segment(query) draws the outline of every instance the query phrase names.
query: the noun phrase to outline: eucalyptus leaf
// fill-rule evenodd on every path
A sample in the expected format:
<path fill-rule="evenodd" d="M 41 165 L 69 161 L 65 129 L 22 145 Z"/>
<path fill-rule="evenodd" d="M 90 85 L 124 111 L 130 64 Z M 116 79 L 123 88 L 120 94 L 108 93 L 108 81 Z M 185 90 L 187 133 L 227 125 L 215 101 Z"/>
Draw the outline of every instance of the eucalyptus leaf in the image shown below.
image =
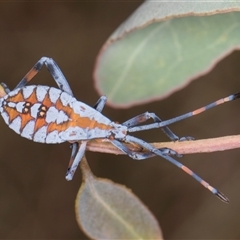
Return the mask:
<path fill-rule="evenodd" d="M 106 179 L 102 179 L 94 177 L 87 165 L 87 171 L 86 168 L 86 162 L 80 163 L 85 165 L 82 169 L 84 176 L 84 181 L 78 193 L 76 201 L 76 214 L 78 223 L 80 227 L 91 239 L 162 239 L 162 233 L 156 220 L 149 210 L 145 206 L 129 189 L 122 185 L 118 184 Z"/>
<path fill-rule="evenodd" d="M 119 107 L 127 107 L 156 99 L 162 98 L 181 88 L 198 76 L 210 71 L 218 61 L 235 49 L 240 48 L 240 13 L 230 11 L 240 11 L 240 1 L 228 2 L 224 2 L 216 1 L 212 2 L 200 1 L 178 2 L 148 1 L 143 4 L 134 14 L 117 29 L 104 45 L 98 56 L 94 76 L 96 83 L 96 87 L 101 95 L 107 95 L 110 104 Z"/>

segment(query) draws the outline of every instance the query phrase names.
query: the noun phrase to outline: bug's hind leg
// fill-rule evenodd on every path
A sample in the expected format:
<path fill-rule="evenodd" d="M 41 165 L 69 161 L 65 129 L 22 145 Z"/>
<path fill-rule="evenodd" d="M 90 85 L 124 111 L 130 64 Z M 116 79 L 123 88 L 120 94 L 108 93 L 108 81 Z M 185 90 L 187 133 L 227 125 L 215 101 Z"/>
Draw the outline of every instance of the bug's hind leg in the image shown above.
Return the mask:
<path fill-rule="evenodd" d="M 86 145 L 84 149 L 83 145 L 82 147 L 83 143 L 79 146 L 79 142 L 75 142 L 71 144 L 72 150 L 68 168 L 66 175 L 66 179 L 68 180 L 72 180 L 73 177 L 77 167 L 79 164 L 82 158 L 86 148 Z M 94 106 L 95 109 L 100 112 L 102 111 L 105 105 L 107 99 L 106 96 L 101 96 L 97 102 Z"/>
<path fill-rule="evenodd" d="M 133 136 L 128 135 L 123 139 L 120 140 L 131 143 L 135 143 L 141 146 L 151 152 L 165 159 L 169 162 L 173 164 L 179 168 L 192 177 L 204 187 L 214 194 L 216 196 L 221 200 L 226 203 L 230 202 L 229 201 L 227 197 L 215 188 L 213 187 L 199 176 L 190 169 L 184 165 L 173 158 L 169 156 L 164 154 L 159 150 L 153 147 L 153 146 L 146 142 Z M 128 156 L 132 157 L 131 155 Z"/>
<path fill-rule="evenodd" d="M 156 154 L 152 152 L 137 152 L 133 151 L 126 146 L 122 143 L 117 140 L 110 140 L 109 138 L 109 140 L 112 144 L 123 152 L 125 153 L 132 158 L 136 160 L 143 160 L 152 157 L 156 156 Z M 179 157 L 181 157 L 182 156 L 173 150 L 168 148 L 159 148 L 161 149 L 157 149 L 164 155 L 173 155 Z"/>
<path fill-rule="evenodd" d="M 145 122 L 150 119 L 152 119 L 155 123 L 159 123 L 163 121 L 154 113 L 145 112 L 145 113 L 139 115 L 132 118 L 128 120 L 121 124 L 126 126 L 129 128 L 133 127 Z M 180 138 L 175 134 L 166 126 L 165 126 L 160 129 L 173 141 L 181 141 L 190 140 L 194 140 L 194 138 L 189 136 Z"/>
<path fill-rule="evenodd" d="M 24 77 L 18 84 L 15 88 L 20 88 L 24 87 L 27 83 L 31 81 L 36 74 L 41 70 L 43 65 L 45 65 L 55 81 L 60 89 L 65 92 L 73 96 L 73 93 L 64 75 L 55 61 L 51 58 L 46 57 L 42 57 L 33 67 Z"/>

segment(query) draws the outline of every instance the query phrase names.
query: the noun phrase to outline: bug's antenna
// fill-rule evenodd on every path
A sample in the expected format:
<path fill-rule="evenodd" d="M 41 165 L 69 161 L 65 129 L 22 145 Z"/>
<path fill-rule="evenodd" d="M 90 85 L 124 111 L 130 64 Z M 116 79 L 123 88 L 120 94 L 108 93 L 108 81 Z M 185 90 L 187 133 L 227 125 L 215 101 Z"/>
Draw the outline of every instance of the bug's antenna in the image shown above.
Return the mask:
<path fill-rule="evenodd" d="M 214 107 L 222 104 L 228 102 L 235 100 L 239 98 L 240 98 L 240 91 L 239 93 L 233 94 L 229 96 L 218 100 L 203 107 L 199 108 L 195 110 L 179 116 L 171 119 L 160 122 L 153 123 L 140 126 L 136 126 L 128 129 L 128 132 L 134 132 L 152 129 L 156 128 L 160 128 L 174 123 L 185 119 L 199 114 L 205 111 Z"/>

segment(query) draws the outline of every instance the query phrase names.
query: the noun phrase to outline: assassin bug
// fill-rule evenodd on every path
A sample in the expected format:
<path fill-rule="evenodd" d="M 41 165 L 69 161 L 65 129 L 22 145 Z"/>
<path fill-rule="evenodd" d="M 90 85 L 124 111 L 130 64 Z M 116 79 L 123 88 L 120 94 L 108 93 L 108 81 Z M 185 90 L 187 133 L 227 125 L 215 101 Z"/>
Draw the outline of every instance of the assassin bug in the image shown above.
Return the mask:
<path fill-rule="evenodd" d="M 68 142 L 72 143 L 72 152 L 69 167 L 66 176 L 66 180 L 71 180 L 85 152 L 87 143 L 90 139 L 103 139 L 108 141 L 132 158 L 138 160 L 146 159 L 153 156 L 159 156 L 165 159 L 184 171 L 224 202 L 229 202 L 228 198 L 215 188 L 210 185 L 191 170 L 170 156 L 171 155 L 180 156 L 174 151 L 167 148 L 157 149 L 148 143 L 135 137 L 128 135 L 128 133 L 146 130 L 156 128 L 161 128 L 166 135 L 173 141 L 182 140 L 189 140 L 193 138 L 187 137 L 180 138 L 176 135 L 167 127 L 168 125 L 201 113 L 206 110 L 229 101 L 240 98 L 240 93 L 228 96 L 196 110 L 165 121 L 163 121 L 153 113 L 146 112 L 130 119 L 121 124 L 113 122 L 103 115 L 101 113 L 106 102 L 106 97 L 102 96 L 95 105 L 91 107 L 73 97 L 72 91 L 67 81 L 62 72 L 54 60 L 46 57 L 42 57 L 11 92 L 6 85 L 1 83 L 4 90 L 0 99 L 0 111 L 3 118 L 7 125 L 17 133 L 24 137 L 36 142 L 53 144 L 57 143 Z M 44 64 L 46 66 L 59 88 L 37 85 L 32 85 L 26 86 L 31 80 L 41 69 Z M 123 142 L 136 144 L 149 152 L 132 152 Z M 147 121 L 148 119 L 152 119 L 155 123 L 136 126 Z"/>

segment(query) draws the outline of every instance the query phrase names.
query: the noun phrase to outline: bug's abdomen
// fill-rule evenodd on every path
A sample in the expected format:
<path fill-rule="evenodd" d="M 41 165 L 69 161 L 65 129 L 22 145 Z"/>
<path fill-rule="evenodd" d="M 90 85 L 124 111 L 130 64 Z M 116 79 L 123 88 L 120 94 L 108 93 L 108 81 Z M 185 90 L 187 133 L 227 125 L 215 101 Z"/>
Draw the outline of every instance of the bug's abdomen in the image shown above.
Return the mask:
<path fill-rule="evenodd" d="M 52 87 L 42 86 L 28 86 L 13 91 L 1 99 L 1 106 L 0 111 L 7 125 L 17 133 L 24 137 L 36 142 L 49 143 L 59 143 L 70 140 L 82 140 L 88 138 L 88 131 L 87 126 L 96 125 L 93 120 L 86 116 L 81 117 L 78 112 L 77 114 L 72 107 L 73 105 L 80 104 L 78 107 L 80 112 L 82 106 L 80 102 L 77 102 L 75 98 L 60 90 Z M 105 124 L 101 124 L 103 129 L 106 129 Z"/>

